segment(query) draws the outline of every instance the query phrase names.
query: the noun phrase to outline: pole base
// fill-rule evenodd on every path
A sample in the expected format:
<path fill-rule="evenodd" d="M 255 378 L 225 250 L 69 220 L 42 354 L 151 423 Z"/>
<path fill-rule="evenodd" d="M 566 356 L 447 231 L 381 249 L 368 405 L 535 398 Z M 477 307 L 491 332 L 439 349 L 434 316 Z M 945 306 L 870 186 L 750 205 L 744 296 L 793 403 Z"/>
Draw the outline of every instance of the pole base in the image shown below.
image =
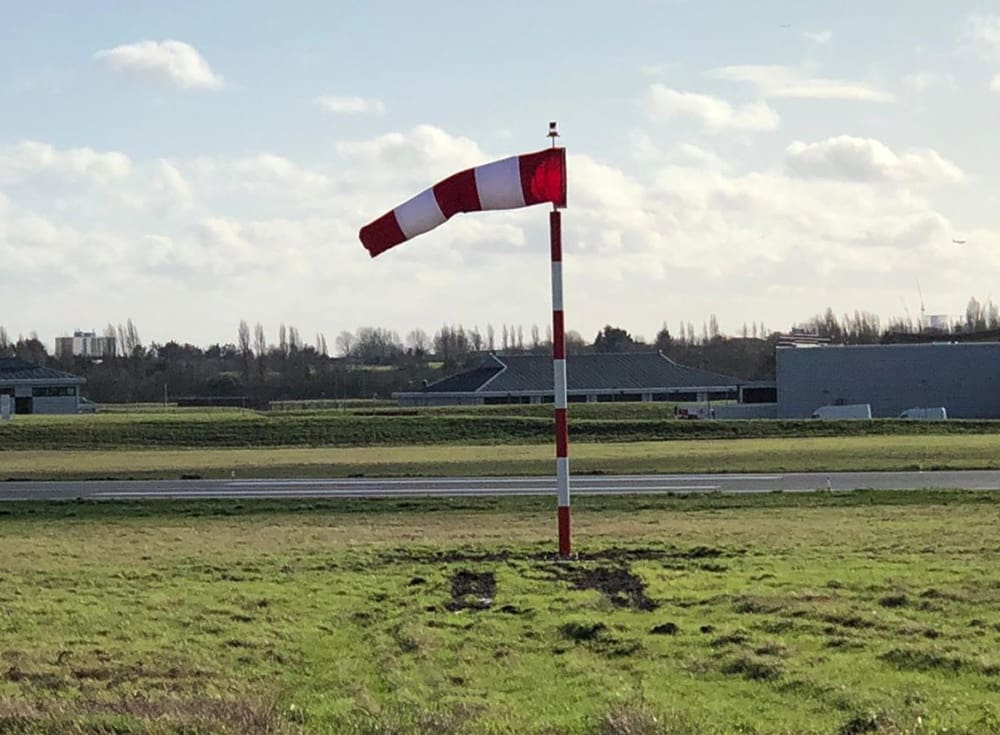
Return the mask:
<path fill-rule="evenodd" d="M 559 555 L 562 557 L 568 557 L 572 554 L 571 543 L 571 527 L 570 506 L 559 506 L 558 511 L 558 523 Z"/>

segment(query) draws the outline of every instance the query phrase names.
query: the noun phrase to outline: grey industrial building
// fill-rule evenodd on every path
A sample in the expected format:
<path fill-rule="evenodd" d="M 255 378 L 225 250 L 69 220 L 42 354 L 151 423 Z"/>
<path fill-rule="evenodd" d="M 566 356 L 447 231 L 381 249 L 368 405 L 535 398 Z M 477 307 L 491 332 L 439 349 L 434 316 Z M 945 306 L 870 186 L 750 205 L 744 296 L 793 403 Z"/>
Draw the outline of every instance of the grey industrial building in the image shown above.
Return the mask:
<path fill-rule="evenodd" d="M 567 359 L 568 397 L 569 402 L 646 401 L 733 401 L 741 398 L 744 389 L 760 390 L 737 378 L 677 364 L 659 352 L 638 353 L 569 355 Z M 504 404 L 509 403 L 553 403 L 553 367 L 551 357 L 542 355 L 513 355 L 489 354 L 475 367 L 427 385 L 418 391 L 396 393 L 392 396 L 404 406 Z M 773 402 L 773 383 L 769 383 L 771 396 Z"/>
<path fill-rule="evenodd" d="M 944 343 L 832 346 L 778 346 L 776 355 L 777 417 L 782 418 L 809 418 L 818 407 L 830 405 L 870 404 L 873 417 L 896 417 L 909 408 L 944 407 L 949 418 L 1000 418 L 1000 342 Z"/>
<path fill-rule="evenodd" d="M 78 413 L 80 409 L 80 386 L 86 382 L 84 378 L 61 371 L 43 367 L 17 358 L 0 358 L 0 396 L 7 395 L 13 399 L 13 413 L 18 414 L 71 414 Z"/>

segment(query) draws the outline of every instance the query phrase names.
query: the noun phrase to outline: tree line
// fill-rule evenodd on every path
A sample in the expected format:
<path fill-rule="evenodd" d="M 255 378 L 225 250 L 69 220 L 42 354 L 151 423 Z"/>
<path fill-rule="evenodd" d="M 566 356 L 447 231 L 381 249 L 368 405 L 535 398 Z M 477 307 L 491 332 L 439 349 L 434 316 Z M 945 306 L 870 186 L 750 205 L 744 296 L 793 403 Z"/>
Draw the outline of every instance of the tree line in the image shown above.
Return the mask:
<path fill-rule="evenodd" d="M 36 364 L 72 372 L 88 379 L 83 394 L 96 402 L 161 402 L 183 397 L 246 397 L 248 406 L 265 406 L 269 401 L 389 397 L 394 391 L 417 390 L 425 383 L 477 364 L 486 353 L 550 355 L 552 328 L 506 324 L 467 328 L 461 324 L 444 324 L 431 335 L 417 327 L 401 338 L 395 330 L 369 326 L 336 335 L 332 355 L 325 335 L 319 332 L 307 343 L 296 326 L 280 324 L 273 342 L 262 324 L 238 323 L 235 342 L 200 347 L 175 341 L 145 344 L 131 318 L 122 324 L 105 326 L 103 336 L 115 339 L 115 353 L 98 359 L 67 355 L 53 357 L 35 333 L 13 339 L 0 325 L 0 357 L 17 357 Z M 789 337 L 810 338 L 845 344 L 869 344 L 937 339 L 1000 339 L 1000 310 L 989 301 L 981 302 L 974 298 L 969 301 L 964 318 L 934 329 L 908 318 L 892 318 L 884 327 L 878 316 L 861 310 L 838 318 L 830 308 L 782 333 L 770 330 L 762 323 L 745 324 L 737 335 L 722 335 L 714 314 L 697 329 L 691 322 L 681 322 L 673 333 L 665 323 L 650 342 L 619 326 L 605 325 L 590 342 L 574 330 L 566 333 L 567 354 L 639 352 L 660 351 L 678 363 L 748 380 L 774 379 L 774 346 Z"/>

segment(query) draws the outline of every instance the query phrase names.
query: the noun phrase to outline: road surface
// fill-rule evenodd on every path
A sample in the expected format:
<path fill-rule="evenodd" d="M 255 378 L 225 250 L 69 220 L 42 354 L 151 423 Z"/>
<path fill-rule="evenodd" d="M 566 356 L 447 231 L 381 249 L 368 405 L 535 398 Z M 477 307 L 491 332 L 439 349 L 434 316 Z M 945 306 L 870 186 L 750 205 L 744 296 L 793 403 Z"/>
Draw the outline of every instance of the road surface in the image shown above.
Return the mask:
<path fill-rule="evenodd" d="M 551 476 L 516 478 L 506 477 L 430 478 L 268 479 L 92 481 L 14 481 L 0 483 L 0 500 L 142 499 L 263 498 L 364 498 L 429 496 L 444 497 L 543 495 L 555 493 L 555 479 Z M 609 495 L 714 492 L 730 493 L 807 492 L 823 489 L 842 491 L 861 489 L 909 490 L 926 488 L 1000 490 L 1000 471 L 936 471 L 932 472 L 881 472 L 733 474 L 601 476 L 583 475 L 572 477 L 572 492 L 577 495 L 598 494 Z"/>

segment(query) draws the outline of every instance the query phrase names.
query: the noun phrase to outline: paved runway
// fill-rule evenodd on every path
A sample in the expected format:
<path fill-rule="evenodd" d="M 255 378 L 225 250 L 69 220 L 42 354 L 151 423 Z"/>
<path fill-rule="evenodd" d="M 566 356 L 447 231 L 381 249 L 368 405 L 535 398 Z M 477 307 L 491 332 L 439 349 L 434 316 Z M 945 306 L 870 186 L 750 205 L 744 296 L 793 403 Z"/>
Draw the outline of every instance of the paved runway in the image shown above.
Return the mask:
<path fill-rule="evenodd" d="M 466 478 L 408 478 L 168 480 L 142 481 L 17 481 L 0 483 L 0 500 L 38 500 L 172 498 L 361 498 L 430 496 L 445 497 L 540 495 L 556 493 L 554 477 L 497 478 L 470 477 Z M 717 492 L 729 493 L 802 492 L 829 489 L 839 491 L 862 489 L 910 490 L 926 488 L 1000 490 L 1000 471 L 937 471 L 933 472 L 873 472 L 761 474 L 642 475 L 608 476 L 579 475 L 571 479 L 573 494 L 639 494 Z"/>

